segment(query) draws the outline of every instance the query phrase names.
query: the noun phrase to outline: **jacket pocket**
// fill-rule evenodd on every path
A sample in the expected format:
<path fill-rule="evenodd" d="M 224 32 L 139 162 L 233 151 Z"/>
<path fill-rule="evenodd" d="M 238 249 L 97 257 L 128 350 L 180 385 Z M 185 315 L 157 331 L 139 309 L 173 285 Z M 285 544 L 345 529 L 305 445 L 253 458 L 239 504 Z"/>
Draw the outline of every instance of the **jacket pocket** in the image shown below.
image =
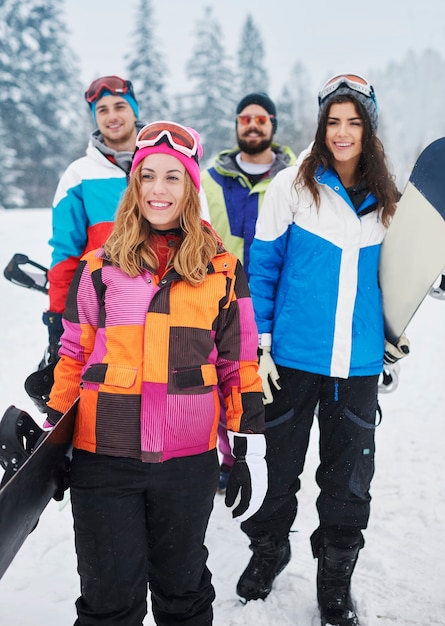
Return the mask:
<path fill-rule="evenodd" d="M 357 415 L 346 407 L 344 413 L 346 420 L 346 431 L 349 435 L 351 443 L 350 446 L 349 459 L 351 470 L 349 482 L 349 487 L 352 493 L 361 499 L 368 500 L 371 481 L 374 474 L 375 468 L 374 455 L 375 457 L 375 439 L 376 417 L 375 413 L 368 415 L 366 419 Z"/>
<path fill-rule="evenodd" d="M 184 367 L 176 369 L 172 371 L 175 386 L 180 389 L 186 389 L 198 387 L 204 387 L 218 384 L 218 380 L 215 366 L 212 364 L 204 364 L 200 366 Z"/>
<path fill-rule="evenodd" d="M 117 387 L 130 388 L 135 382 L 137 374 L 137 368 L 126 367 L 118 365 L 103 363 L 98 363 L 96 364 L 91 364 L 84 372 L 82 376 L 82 381 L 89 383 L 103 384 Z"/>

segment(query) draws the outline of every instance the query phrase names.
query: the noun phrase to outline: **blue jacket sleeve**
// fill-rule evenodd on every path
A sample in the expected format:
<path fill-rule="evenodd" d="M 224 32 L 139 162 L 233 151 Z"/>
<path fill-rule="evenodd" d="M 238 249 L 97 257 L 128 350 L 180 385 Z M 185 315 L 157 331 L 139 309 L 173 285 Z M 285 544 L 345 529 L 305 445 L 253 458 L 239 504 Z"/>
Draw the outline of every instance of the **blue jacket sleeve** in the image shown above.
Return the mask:
<path fill-rule="evenodd" d="M 276 293 L 284 266 L 288 233 L 293 221 L 293 216 L 295 208 L 295 199 L 292 192 L 293 184 L 296 174 L 296 167 L 290 167 L 278 173 L 267 189 L 259 217 L 257 221 L 255 237 L 251 247 L 249 268 L 250 276 L 249 284 L 259 333 L 271 333 L 273 329 Z"/>

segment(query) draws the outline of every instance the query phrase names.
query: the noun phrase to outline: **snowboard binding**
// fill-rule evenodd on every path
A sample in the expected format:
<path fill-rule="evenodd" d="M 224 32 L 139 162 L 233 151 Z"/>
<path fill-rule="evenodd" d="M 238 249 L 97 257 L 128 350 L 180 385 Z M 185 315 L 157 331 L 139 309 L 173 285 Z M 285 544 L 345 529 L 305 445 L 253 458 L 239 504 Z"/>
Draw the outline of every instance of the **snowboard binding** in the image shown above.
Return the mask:
<path fill-rule="evenodd" d="M 52 361 L 42 367 L 43 361 L 38 370 L 30 374 L 26 379 L 24 384 L 25 390 L 41 413 L 47 413 L 47 404 L 52 386 L 54 382 L 54 371 L 57 361 Z"/>
<path fill-rule="evenodd" d="M 36 423 L 29 414 L 11 405 L 5 412 L 0 423 L 0 464 L 5 471 L 0 484 L 2 486 L 7 483 L 29 457 L 39 442 L 44 432 Z"/>
<path fill-rule="evenodd" d="M 34 451 L 45 439 L 49 432 L 41 428 L 28 413 L 11 405 L 5 412 L 0 422 L 0 465 L 5 471 L 0 482 L 0 488 L 6 485 L 28 459 Z M 54 500 L 60 501 L 64 498 L 64 493 L 69 487 L 70 458 L 65 455 L 53 469 L 53 474 L 57 483 L 57 488 L 53 496 Z"/>
<path fill-rule="evenodd" d="M 398 362 L 390 365 L 385 365 L 382 373 L 379 378 L 378 385 L 378 393 L 390 393 L 396 390 L 398 386 L 399 382 L 399 378 L 400 366 Z"/>

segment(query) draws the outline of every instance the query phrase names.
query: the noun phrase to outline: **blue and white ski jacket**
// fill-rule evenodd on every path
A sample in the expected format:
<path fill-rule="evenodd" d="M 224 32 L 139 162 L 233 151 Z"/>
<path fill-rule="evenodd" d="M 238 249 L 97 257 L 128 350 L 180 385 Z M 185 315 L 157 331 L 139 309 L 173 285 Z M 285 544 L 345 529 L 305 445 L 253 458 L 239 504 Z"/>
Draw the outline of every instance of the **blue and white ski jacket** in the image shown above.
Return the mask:
<path fill-rule="evenodd" d="M 108 237 L 112 229 L 118 205 L 127 188 L 127 176 L 126 167 L 130 168 L 132 153 L 126 152 L 117 153 L 103 144 L 99 130 L 95 130 L 92 134 L 86 151 L 86 155 L 72 162 L 67 168 L 60 179 L 54 198 L 52 210 L 52 236 L 48 243 L 53 247 L 51 266 L 49 272 L 49 308 L 52 312 L 63 313 L 69 286 L 81 256 L 90 250 L 100 247 Z M 144 126 L 139 120 L 136 124 L 138 130 Z"/>
<path fill-rule="evenodd" d="M 268 187 L 257 223 L 255 237 L 251 248 L 250 269 L 250 286 L 259 333 L 272 333 L 272 355 L 275 362 L 283 366 L 332 377 L 376 375 L 383 371 L 384 331 L 381 294 L 378 282 L 378 269 L 381 244 L 387 231 L 376 208 L 376 198 L 370 193 L 356 211 L 336 173 L 329 170 L 316 175 L 320 194 L 320 205 L 318 209 L 309 191 L 300 185 L 296 190 L 294 184 L 298 167 L 292 166 L 277 174 Z"/>

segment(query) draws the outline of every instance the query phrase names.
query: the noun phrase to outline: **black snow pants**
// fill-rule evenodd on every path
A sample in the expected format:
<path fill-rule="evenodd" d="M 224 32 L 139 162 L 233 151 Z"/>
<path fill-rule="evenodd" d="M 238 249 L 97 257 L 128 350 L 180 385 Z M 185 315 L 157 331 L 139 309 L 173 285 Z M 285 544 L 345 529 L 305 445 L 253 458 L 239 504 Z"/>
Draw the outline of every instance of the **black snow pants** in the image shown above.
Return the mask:
<path fill-rule="evenodd" d="M 350 528 L 359 530 L 367 527 L 370 511 L 370 484 L 374 473 L 375 435 L 376 414 L 378 410 L 377 395 L 378 376 L 363 376 L 346 379 L 333 378 L 278 366 L 282 388 L 272 405 L 266 405 L 266 432 L 269 484 L 265 500 L 259 511 L 240 526 L 251 539 L 267 535 L 277 540 L 287 538 L 297 513 L 297 493 L 300 488 L 300 476 L 303 470 L 314 414 L 318 412 L 320 437 L 319 442 L 320 463 L 316 473 L 316 478 L 320 491 L 317 501 L 320 527 Z"/>
<path fill-rule="evenodd" d="M 78 617 L 75 626 L 141 626 L 147 611 L 147 584 L 150 589 L 154 619 L 158 626 L 211 626 L 213 617 L 212 605 L 215 595 L 211 580 L 211 574 L 206 565 L 208 554 L 204 541 L 219 476 L 219 465 L 216 450 L 195 456 L 173 459 L 162 463 L 150 464 L 127 458 L 118 458 L 74 450 L 71 472 L 71 497 L 74 520 L 75 542 L 81 586 L 81 595 L 76 603 Z"/>

